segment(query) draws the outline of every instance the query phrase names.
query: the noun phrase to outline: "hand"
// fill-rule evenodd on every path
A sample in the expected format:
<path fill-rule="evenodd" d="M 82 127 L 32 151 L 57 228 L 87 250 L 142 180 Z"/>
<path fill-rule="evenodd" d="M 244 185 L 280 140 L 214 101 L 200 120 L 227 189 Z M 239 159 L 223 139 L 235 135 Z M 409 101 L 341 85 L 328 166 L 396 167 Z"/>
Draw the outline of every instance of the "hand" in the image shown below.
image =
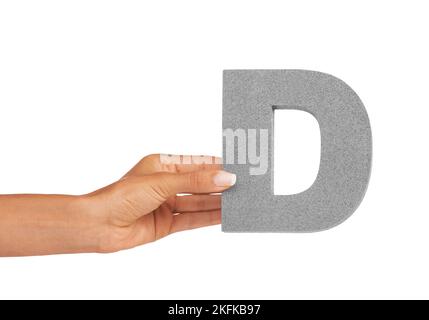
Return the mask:
<path fill-rule="evenodd" d="M 120 180 L 113 184 L 86 196 L 89 206 L 91 216 L 99 227 L 95 229 L 99 234 L 99 252 L 111 252 L 134 247 L 140 245 L 157 240 L 175 232 L 219 224 L 221 219 L 221 196 L 218 194 L 235 184 L 235 175 L 223 171 L 218 158 L 209 157 L 210 164 L 163 164 L 160 155 L 151 155 L 141 160 L 137 165 Z M 182 193 L 189 194 L 178 196 Z"/>
<path fill-rule="evenodd" d="M 159 239 L 174 232 L 218 224 L 221 218 L 221 197 L 219 193 L 231 187 L 235 182 L 235 175 L 223 171 L 217 158 L 204 158 L 212 164 L 168 164 L 160 160 L 165 158 L 158 155 L 151 155 L 142 160 L 120 180 L 98 191 L 83 196 L 26 194 L 0 195 L 0 256 L 19 256 L 90 252 L 112 252 L 133 247 Z M 191 159 L 201 160 L 200 156 Z M 184 193 L 188 195 L 177 195 Z"/>

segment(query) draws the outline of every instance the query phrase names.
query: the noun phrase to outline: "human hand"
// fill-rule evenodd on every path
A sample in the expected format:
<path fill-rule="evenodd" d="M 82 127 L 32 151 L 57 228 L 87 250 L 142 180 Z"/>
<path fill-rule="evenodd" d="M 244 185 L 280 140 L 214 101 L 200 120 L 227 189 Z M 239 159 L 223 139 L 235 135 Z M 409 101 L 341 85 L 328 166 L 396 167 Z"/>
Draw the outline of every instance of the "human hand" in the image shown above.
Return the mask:
<path fill-rule="evenodd" d="M 175 232 L 219 224 L 221 219 L 221 197 L 220 193 L 235 184 L 235 175 L 223 171 L 218 158 L 209 157 L 209 164 L 174 164 L 162 163 L 160 155 L 151 155 L 144 158 L 120 180 L 106 187 L 84 197 L 88 206 L 93 225 L 97 226 L 94 231 L 98 234 L 98 252 L 112 252 L 133 247 L 154 241 Z M 188 195 L 178 195 L 184 193 Z"/>
<path fill-rule="evenodd" d="M 218 224 L 221 217 L 221 197 L 219 193 L 231 187 L 235 182 L 235 175 L 222 171 L 218 158 L 203 158 L 199 157 L 185 158 L 198 160 L 192 164 L 176 163 L 166 163 L 160 155 L 151 155 L 142 160 L 120 180 L 106 187 L 89 194 L 76 196 L 68 195 L 20 194 L 0 195 L 0 256 L 22 256 L 64 253 L 101 252 L 112 252 L 133 247 L 154 241 L 174 232 Z"/>

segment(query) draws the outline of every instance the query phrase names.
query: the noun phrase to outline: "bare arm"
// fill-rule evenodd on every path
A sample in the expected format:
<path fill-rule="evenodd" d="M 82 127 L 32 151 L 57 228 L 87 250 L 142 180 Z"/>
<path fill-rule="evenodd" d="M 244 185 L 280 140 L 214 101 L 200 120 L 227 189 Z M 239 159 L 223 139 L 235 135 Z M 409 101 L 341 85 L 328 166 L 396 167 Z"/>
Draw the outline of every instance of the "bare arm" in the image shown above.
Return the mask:
<path fill-rule="evenodd" d="M 66 253 L 89 252 L 97 251 L 99 245 L 97 237 L 98 231 L 98 225 L 88 212 L 89 204 L 85 197 L 60 195 L 1 195 L 0 200 L 0 256 L 35 255 L 57 253 Z"/>

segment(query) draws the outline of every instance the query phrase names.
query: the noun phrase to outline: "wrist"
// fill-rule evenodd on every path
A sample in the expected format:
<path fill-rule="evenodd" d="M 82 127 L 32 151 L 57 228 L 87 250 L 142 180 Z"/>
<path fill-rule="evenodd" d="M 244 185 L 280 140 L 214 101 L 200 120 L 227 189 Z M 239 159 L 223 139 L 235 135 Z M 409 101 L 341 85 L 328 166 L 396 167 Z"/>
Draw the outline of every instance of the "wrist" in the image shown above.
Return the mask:
<path fill-rule="evenodd" d="M 76 252 L 81 252 L 94 253 L 103 252 L 102 240 L 107 228 L 107 224 L 97 208 L 96 199 L 90 195 L 80 195 L 78 196 L 73 196 L 67 210 L 69 219 L 68 219 L 71 230 L 75 230 L 72 242 L 74 243 Z"/>

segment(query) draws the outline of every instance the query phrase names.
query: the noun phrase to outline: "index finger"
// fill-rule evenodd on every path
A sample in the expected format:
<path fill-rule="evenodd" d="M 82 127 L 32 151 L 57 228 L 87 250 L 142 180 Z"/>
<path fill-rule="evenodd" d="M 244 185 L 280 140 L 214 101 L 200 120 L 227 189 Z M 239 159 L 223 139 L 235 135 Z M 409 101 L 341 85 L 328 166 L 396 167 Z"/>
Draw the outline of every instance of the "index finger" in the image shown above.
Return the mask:
<path fill-rule="evenodd" d="M 169 171 L 172 170 L 178 173 L 183 173 L 204 170 L 222 170 L 222 159 L 218 157 L 203 155 L 178 155 L 160 154 L 159 159 L 161 166 L 165 168 Z"/>
<path fill-rule="evenodd" d="M 205 170 L 223 170 L 222 158 L 204 155 L 182 155 L 160 154 L 153 154 L 144 158 L 127 173 L 126 176 L 135 175 L 146 175 L 159 172 L 182 173 Z"/>

